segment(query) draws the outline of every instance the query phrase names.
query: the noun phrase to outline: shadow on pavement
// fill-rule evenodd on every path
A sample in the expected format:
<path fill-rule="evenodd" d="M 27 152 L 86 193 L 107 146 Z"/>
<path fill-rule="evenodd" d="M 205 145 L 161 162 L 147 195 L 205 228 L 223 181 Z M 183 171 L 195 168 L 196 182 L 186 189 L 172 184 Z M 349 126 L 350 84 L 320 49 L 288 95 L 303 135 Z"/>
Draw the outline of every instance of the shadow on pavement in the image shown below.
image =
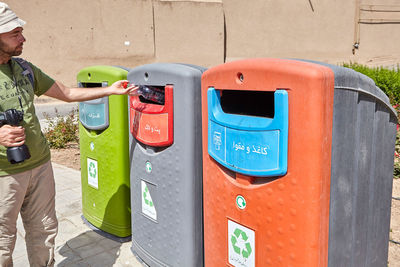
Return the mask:
<path fill-rule="evenodd" d="M 106 237 L 93 230 L 92 230 L 79 234 L 79 235 L 69 240 L 61 247 L 56 252 L 61 256 L 55 266 L 100 266 L 104 267 L 113 266 L 119 256 L 120 252 L 121 243 Z"/>

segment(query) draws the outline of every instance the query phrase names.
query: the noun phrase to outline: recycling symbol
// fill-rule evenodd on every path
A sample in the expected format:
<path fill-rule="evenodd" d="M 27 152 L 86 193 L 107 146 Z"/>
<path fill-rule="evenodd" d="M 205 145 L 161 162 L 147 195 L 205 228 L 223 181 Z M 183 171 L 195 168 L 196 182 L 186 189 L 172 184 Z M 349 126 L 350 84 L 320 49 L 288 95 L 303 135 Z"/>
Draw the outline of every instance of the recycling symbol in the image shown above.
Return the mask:
<path fill-rule="evenodd" d="M 96 177 L 97 172 L 95 164 L 92 162 L 90 162 L 89 167 L 89 175 L 94 178 Z"/>
<path fill-rule="evenodd" d="M 236 228 L 233 235 L 231 237 L 231 243 L 235 252 L 236 253 L 243 256 L 243 257 L 247 259 L 250 255 L 252 253 L 252 249 L 250 243 L 251 242 L 246 242 L 248 239 L 248 237 L 245 232 L 237 228 Z M 245 242 L 245 248 L 242 249 L 238 246 L 237 245 L 238 239 L 241 238 Z"/>
<path fill-rule="evenodd" d="M 153 207 L 154 206 L 152 201 L 147 198 L 147 195 L 151 195 L 149 193 L 148 187 L 146 186 L 144 191 L 143 193 L 143 197 L 145 204 L 151 207 Z"/>
<path fill-rule="evenodd" d="M 246 201 L 244 197 L 240 195 L 239 194 L 236 198 L 236 203 L 239 209 L 243 209 L 242 210 L 246 208 Z"/>
<path fill-rule="evenodd" d="M 150 162 L 148 160 L 146 163 L 146 171 L 147 173 L 151 173 L 152 169 L 152 166 Z"/>

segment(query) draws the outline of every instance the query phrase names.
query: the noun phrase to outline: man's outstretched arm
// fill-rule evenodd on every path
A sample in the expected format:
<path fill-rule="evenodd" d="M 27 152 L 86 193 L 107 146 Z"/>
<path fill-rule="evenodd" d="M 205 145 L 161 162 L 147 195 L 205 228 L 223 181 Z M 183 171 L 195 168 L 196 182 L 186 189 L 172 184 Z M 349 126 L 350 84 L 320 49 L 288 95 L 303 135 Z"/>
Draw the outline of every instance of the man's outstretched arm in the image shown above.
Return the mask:
<path fill-rule="evenodd" d="M 114 83 L 110 86 L 106 87 L 86 88 L 79 88 L 67 87 L 61 83 L 62 82 L 57 81 L 48 89 L 44 95 L 48 96 L 67 102 L 79 102 L 99 98 L 106 96 L 115 95 L 133 94 L 138 88 L 137 86 L 129 84 L 128 88 L 124 88 L 128 81 L 126 80 L 122 80 Z"/>

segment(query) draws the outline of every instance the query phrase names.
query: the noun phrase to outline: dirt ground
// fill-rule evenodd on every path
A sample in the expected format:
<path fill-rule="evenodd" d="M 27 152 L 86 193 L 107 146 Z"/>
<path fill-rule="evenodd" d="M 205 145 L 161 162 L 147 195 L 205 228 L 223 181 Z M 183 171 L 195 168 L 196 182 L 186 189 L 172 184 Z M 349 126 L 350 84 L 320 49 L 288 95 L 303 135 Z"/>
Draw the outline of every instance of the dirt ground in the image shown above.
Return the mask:
<path fill-rule="evenodd" d="M 52 161 L 59 164 L 78 170 L 80 170 L 80 153 L 78 144 L 69 144 L 67 148 L 63 149 L 51 149 L 52 157 Z M 400 242 L 400 179 L 394 179 L 393 184 L 393 194 L 391 216 L 390 239 L 396 242 Z M 400 267 L 400 244 L 396 244 L 392 242 L 389 242 L 389 256 L 388 260 L 389 262 L 388 267 Z"/>
<path fill-rule="evenodd" d="M 66 145 L 68 146 L 64 149 L 51 149 L 51 161 L 65 166 L 76 170 L 80 170 L 80 154 L 79 145 L 76 143 L 71 143 Z"/>

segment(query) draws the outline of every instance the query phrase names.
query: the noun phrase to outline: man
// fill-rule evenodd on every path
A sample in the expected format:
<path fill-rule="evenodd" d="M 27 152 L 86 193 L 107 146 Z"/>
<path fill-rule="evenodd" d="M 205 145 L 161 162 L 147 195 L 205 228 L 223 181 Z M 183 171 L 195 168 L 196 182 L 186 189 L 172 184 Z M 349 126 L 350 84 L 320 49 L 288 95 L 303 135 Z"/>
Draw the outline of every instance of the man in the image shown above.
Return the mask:
<path fill-rule="evenodd" d="M 21 126 L 4 125 L 0 127 L 0 266 L 12 266 L 12 254 L 16 239 L 16 220 L 20 212 L 26 233 L 25 237 L 29 261 L 31 266 L 54 266 L 54 240 L 57 233 L 57 223 L 55 208 L 55 192 L 53 172 L 50 160 L 50 153 L 48 145 L 41 131 L 38 119 L 35 114 L 33 103 L 34 95 L 40 96 L 42 94 L 68 102 L 89 100 L 115 94 L 126 94 L 131 93 L 138 88 L 131 86 L 124 88 L 125 81 L 119 81 L 108 87 L 87 89 L 66 87 L 61 82 L 55 81 L 33 65 L 29 63 L 33 71 L 34 81 L 33 86 L 23 67 L 12 57 L 21 55 L 25 39 L 22 32 L 25 22 L 19 18 L 5 3 L 0 2 L 0 113 L 10 109 L 21 110 L 19 99 L 21 99 L 24 114 Z M 7 160 L 6 148 L 19 146 L 26 143 L 32 156 L 21 163 L 12 164 Z"/>

